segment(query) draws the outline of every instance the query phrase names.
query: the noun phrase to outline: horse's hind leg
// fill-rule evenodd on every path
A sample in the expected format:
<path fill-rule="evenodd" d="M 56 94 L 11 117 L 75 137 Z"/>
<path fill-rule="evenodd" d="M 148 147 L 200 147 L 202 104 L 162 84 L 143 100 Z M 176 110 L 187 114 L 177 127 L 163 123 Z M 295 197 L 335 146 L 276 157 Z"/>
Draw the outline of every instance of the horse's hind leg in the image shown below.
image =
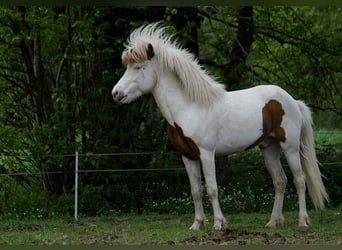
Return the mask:
<path fill-rule="evenodd" d="M 273 143 L 262 149 L 264 157 L 266 167 L 268 171 L 272 178 L 275 190 L 275 198 L 271 218 L 269 222 L 264 226 L 269 227 L 275 227 L 280 225 L 284 223 L 284 218 L 282 214 L 284 195 L 287 182 L 287 178 L 284 172 L 280 162 L 280 157 L 281 149 L 278 143 Z"/>
<path fill-rule="evenodd" d="M 291 169 L 292 173 L 294 177 L 294 183 L 297 190 L 299 203 L 299 226 L 306 227 L 308 227 L 310 224 L 309 218 L 307 213 L 306 204 L 305 192 L 306 192 L 305 176 L 301 165 L 300 156 L 299 145 L 298 147 L 290 148 L 284 150 L 285 155 L 288 163 Z"/>
<path fill-rule="evenodd" d="M 191 160 L 183 156 L 182 158 L 190 181 L 191 187 L 191 191 L 194 203 L 195 211 L 195 217 L 193 225 L 189 228 L 192 230 L 197 230 L 204 229 L 205 225 L 205 216 L 202 203 L 201 181 L 201 172 L 200 163 L 199 161 Z"/>

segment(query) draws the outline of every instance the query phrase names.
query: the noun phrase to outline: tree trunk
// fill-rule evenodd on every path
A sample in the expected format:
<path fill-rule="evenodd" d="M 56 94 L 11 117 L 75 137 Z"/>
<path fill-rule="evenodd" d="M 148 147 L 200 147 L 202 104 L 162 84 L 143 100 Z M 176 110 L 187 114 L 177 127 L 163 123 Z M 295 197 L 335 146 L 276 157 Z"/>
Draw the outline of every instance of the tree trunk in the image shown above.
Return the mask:
<path fill-rule="evenodd" d="M 253 6 L 242 7 L 239 11 L 238 20 L 238 24 L 237 37 L 230 55 L 230 62 L 225 66 L 224 71 L 224 79 L 227 84 L 227 88 L 230 90 L 241 81 L 243 72 L 244 70 L 245 62 L 250 51 L 253 40 L 254 31 L 253 10 Z"/>

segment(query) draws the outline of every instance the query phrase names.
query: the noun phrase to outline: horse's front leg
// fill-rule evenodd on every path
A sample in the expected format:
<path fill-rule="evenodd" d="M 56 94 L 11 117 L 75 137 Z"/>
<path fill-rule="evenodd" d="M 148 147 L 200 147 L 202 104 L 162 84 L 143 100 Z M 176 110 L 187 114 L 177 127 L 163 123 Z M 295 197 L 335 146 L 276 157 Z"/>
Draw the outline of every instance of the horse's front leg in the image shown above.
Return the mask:
<path fill-rule="evenodd" d="M 194 203 L 195 211 L 195 217 L 193 225 L 189 228 L 192 230 L 197 230 L 204 229 L 205 227 L 205 216 L 202 202 L 201 181 L 201 177 L 200 162 L 196 160 L 191 160 L 187 158 L 184 156 L 182 156 L 183 161 L 187 171 L 191 186 L 191 191 Z"/>
<path fill-rule="evenodd" d="M 204 151 L 206 150 L 201 150 L 201 158 L 202 168 L 206 183 L 207 191 L 207 192 L 212 204 L 214 215 L 214 228 L 217 230 L 223 230 L 227 228 L 227 224 L 226 220 L 223 215 L 219 204 L 218 197 L 218 191 L 216 178 L 215 167 L 215 157 L 214 152 Z"/>

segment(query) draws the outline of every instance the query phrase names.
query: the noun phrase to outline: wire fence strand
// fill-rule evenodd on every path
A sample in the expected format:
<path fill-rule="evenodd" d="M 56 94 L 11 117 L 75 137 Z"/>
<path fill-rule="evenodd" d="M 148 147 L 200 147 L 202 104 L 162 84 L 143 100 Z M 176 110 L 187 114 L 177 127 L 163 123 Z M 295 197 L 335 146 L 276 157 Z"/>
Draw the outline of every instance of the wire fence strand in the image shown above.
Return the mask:
<path fill-rule="evenodd" d="M 78 169 L 77 173 L 101 173 L 110 172 L 114 173 L 127 172 L 160 172 L 185 171 L 185 167 L 181 167 L 177 168 L 131 168 L 127 169 L 123 168 L 119 169 Z M 144 152 L 120 152 L 98 153 L 78 153 L 78 157 L 82 158 L 91 157 L 117 156 L 134 156 L 151 155 L 156 154 L 159 152 L 148 151 Z M 28 172 L 18 172 L 0 173 L 0 177 L 3 176 L 39 176 L 59 174 L 75 174 L 75 170 L 64 170 L 62 171 L 50 171 Z M 59 154 L 48 154 L 40 157 L 76 157 L 76 151 L 75 153 Z M 342 160 L 338 162 L 320 162 L 320 166 L 325 166 L 338 165 L 342 164 Z M 32 156 L 10 155 L 0 155 L 0 159 L 8 157 L 23 158 L 28 158 Z M 326 145 L 322 147 L 317 147 L 316 150 L 321 150 L 325 148 L 337 147 L 335 146 Z M 253 167 L 252 165 L 245 167 Z M 325 134 L 325 131 L 320 132 Z M 287 166 L 287 163 L 282 165 Z M 169 152 L 171 154 L 175 152 Z"/>

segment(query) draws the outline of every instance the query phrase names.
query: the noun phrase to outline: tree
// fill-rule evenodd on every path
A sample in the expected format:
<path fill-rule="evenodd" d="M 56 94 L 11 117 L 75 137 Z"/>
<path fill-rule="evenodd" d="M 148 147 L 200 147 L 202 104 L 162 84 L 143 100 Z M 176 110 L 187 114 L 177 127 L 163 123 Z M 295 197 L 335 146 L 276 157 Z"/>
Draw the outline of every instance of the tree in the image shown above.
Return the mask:
<path fill-rule="evenodd" d="M 230 88 L 239 89 L 263 83 L 271 83 L 282 86 L 297 98 L 305 100 L 309 105 L 317 110 L 331 111 L 341 116 L 341 97 L 339 76 L 340 66 L 338 59 L 341 53 L 339 39 L 335 27 L 341 15 L 340 9 L 331 7 L 318 8 L 312 7 L 244 7 L 239 10 L 234 7 L 212 7 L 208 8 L 197 8 L 198 12 L 206 18 L 206 23 L 203 27 L 201 42 L 206 45 L 200 61 L 209 66 Z M 237 23 L 234 18 L 236 15 Z"/>
<path fill-rule="evenodd" d="M 70 191 L 73 187 L 73 176 L 69 174 L 74 168 L 74 158 L 63 155 L 73 153 L 76 149 L 82 152 L 96 152 L 100 148 L 102 152 L 112 152 L 120 148 L 127 151 L 131 146 L 125 136 L 129 127 L 135 125 L 130 119 L 119 119 L 128 115 L 113 105 L 110 90 L 122 71 L 120 56 L 124 42 L 132 29 L 130 21 L 118 18 L 134 12 L 138 21 L 145 17 L 156 18 L 162 16 L 164 7 L 147 9 L 143 8 L 108 8 L 86 7 L 59 7 L 55 8 L 35 7 L 14 7 L 1 9 L 1 32 L 4 36 L 0 42 L 1 56 L 0 74 L 2 93 L 10 97 L 4 96 L 0 109 L 8 111 L 2 118 L 0 123 L 16 128 L 21 137 L 21 148 L 15 151 L 29 157 L 32 171 L 37 168 L 42 174 L 44 187 L 51 193 L 58 194 Z M 67 173 L 58 175 L 44 173 L 62 171 Z M 146 99 L 136 104 L 136 108 L 144 103 Z M 21 117 L 20 121 L 11 117 Z M 96 164 L 109 164 L 103 161 Z M 117 112 L 113 117 L 113 109 Z M 133 25 L 139 26 L 139 21 Z"/>
<path fill-rule="evenodd" d="M 317 110 L 329 110 L 340 116 L 341 114 L 341 97 L 339 76 L 340 66 L 338 58 L 341 56 L 341 46 L 335 27 L 342 13 L 340 9 L 328 7 L 321 8 L 305 7 L 297 7 L 275 8 L 259 8 L 256 15 L 259 21 L 256 26 L 257 42 L 255 46 L 259 48 L 258 59 L 253 63 L 254 75 L 262 81 L 275 82 L 286 89 L 297 97 L 305 100 L 309 105 Z"/>

